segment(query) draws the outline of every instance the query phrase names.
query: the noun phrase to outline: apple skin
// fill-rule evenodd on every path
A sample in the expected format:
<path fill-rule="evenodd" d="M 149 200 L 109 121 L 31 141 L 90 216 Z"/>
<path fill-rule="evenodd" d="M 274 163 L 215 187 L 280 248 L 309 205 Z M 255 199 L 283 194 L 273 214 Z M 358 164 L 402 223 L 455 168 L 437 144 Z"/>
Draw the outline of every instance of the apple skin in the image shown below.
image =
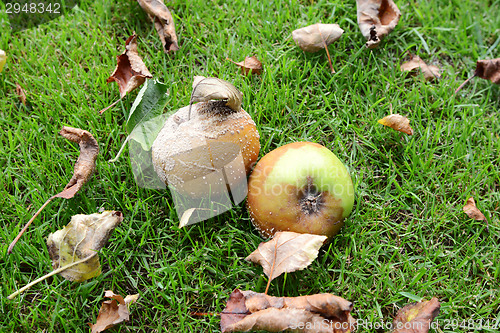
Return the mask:
<path fill-rule="evenodd" d="M 354 203 L 354 190 L 351 178 L 343 163 L 328 149 L 320 144 L 309 142 L 295 142 L 280 147 L 265 155 L 258 163 L 249 178 L 248 189 L 247 207 L 253 224 L 260 232 L 263 237 L 272 237 L 277 231 L 288 231 L 324 235 L 330 239 L 339 232 L 344 223 L 344 219 L 351 213 Z"/>

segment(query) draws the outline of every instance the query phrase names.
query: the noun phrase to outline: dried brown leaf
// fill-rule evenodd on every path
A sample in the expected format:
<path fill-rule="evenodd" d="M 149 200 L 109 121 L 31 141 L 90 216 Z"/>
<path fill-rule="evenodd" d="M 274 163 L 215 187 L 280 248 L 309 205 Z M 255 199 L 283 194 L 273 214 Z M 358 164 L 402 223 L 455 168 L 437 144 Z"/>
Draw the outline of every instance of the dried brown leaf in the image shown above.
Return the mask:
<path fill-rule="evenodd" d="M 11 253 L 16 243 L 34 220 L 49 203 L 55 198 L 59 197 L 67 199 L 72 198 L 91 177 L 95 168 L 95 163 L 99 150 L 97 141 L 88 131 L 76 128 L 68 127 L 64 126 L 59 134 L 71 141 L 78 143 L 80 147 L 80 154 L 75 164 L 73 176 L 63 190 L 63 191 L 49 198 L 40 208 L 26 224 L 9 246 L 8 253 Z"/>
<path fill-rule="evenodd" d="M 381 39 L 391 32 L 395 28 L 399 21 L 401 14 L 393 0 L 357 0 L 357 16 L 358 24 L 363 36 L 367 39 L 366 47 L 370 48 L 374 48 L 378 46 L 381 41 Z"/>
<path fill-rule="evenodd" d="M 243 74 L 247 75 L 251 73 L 259 75 L 261 74 L 263 68 L 262 64 L 255 55 L 250 57 L 246 57 L 243 61 L 239 62 L 235 62 L 229 59 L 228 60 L 237 65 L 240 67 Z"/>
<path fill-rule="evenodd" d="M 285 272 L 289 273 L 306 268 L 317 257 L 319 249 L 327 238 L 326 236 L 307 234 L 303 234 L 292 232 L 277 232 L 270 241 L 261 243 L 256 250 L 249 255 L 246 260 L 259 264 L 263 267 L 264 273 L 268 276 L 269 280 L 266 290 L 266 294 L 269 287 L 269 283 L 275 278 Z"/>
<path fill-rule="evenodd" d="M 237 288 L 231 295 L 226 308 L 221 314 L 221 332 L 241 332 L 253 330 L 264 330 L 272 332 L 278 332 L 289 329 L 295 332 L 326 332 L 345 333 L 354 330 L 356 321 L 350 314 L 353 308 L 353 303 L 332 294 L 323 294 L 295 297 L 275 297 L 251 291 L 241 291 Z"/>
<path fill-rule="evenodd" d="M 455 90 L 455 94 L 462 89 L 464 85 L 468 83 L 469 81 L 475 77 L 478 77 L 489 80 L 493 83 L 500 84 L 500 57 L 495 59 L 487 60 L 477 60 L 476 67 L 474 75 L 465 81 Z"/>
<path fill-rule="evenodd" d="M 440 307 L 440 303 L 437 298 L 433 298 L 429 301 L 424 301 L 407 305 L 398 311 L 393 323 L 394 328 L 393 333 L 426 333 L 429 331 L 431 323 L 439 313 Z"/>
<path fill-rule="evenodd" d="M 16 93 L 18 97 L 20 102 L 24 105 L 26 106 L 27 98 L 24 90 L 17 82 L 16 85 Z"/>
<path fill-rule="evenodd" d="M 487 220 L 485 216 L 477 207 L 475 201 L 473 197 L 470 197 L 467 201 L 465 206 L 463 208 L 464 213 L 470 218 L 479 221 L 485 221 L 487 229 L 489 232 L 489 228 Z"/>
<path fill-rule="evenodd" d="M 484 221 L 487 219 L 486 218 L 483 214 L 477 207 L 475 203 L 474 197 L 470 197 L 467 201 L 465 206 L 463 208 L 464 213 L 468 215 L 471 218 L 478 221 Z"/>
<path fill-rule="evenodd" d="M 115 227 L 123 220 L 123 216 L 121 212 L 113 211 L 106 211 L 100 214 L 85 215 L 81 214 L 73 216 L 69 224 L 62 229 L 50 234 L 47 241 L 48 251 L 51 258 L 54 270 L 71 264 L 74 262 L 90 257 L 87 261 L 75 266 L 60 273 L 60 275 L 69 280 L 79 282 L 87 280 L 100 274 L 101 270 L 99 261 L 99 257 L 93 254 L 100 250 L 106 243 Z"/>
<path fill-rule="evenodd" d="M 95 164 L 99 150 L 98 144 L 95 138 L 88 131 L 76 128 L 68 127 L 64 126 L 59 134 L 71 141 L 78 143 L 80 148 L 80 154 L 76 162 L 73 175 L 69 182 L 65 187 L 63 191 L 55 195 L 54 197 L 61 197 L 67 199 L 72 198 L 91 177 L 95 169 Z"/>
<path fill-rule="evenodd" d="M 137 50 L 137 44 L 135 33 L 126 40 L 125 50 L 121 55 L 117 56 L 117 65 L 114 71 L 107 80 L 108 83 L 114 81 L 118 83 L 121 98 L 144 83 L 147 78 L 152 78 L 152 75 L 145 65 Z"/>
<path fill-rule="evenodd" d="M 495 59 L 487 60 L 478 60 L 476 65 L 475 76 L 485 79 L 489 80 L 494 83 L 500 84 L 500 57 Z"/>
<path fill-rule="evenodd" d="M 415 73 L 417 68 L 421 70 L 423 74 L 425 79 L 429 81 L 440 78 L 439 69 L 437 66 L 431 65 L 427 65 L 420 57 L 411 55 L 410 61 L 406 62 L 401 65 L 401 71 L 406 72 L 411 72 Z"/>
<path fill-rule="evenodd" d="M 310 52 L 315 52 L 319 51 L 323 49 L 327 46 L 338 40 L 341 36 L 343 34 L 344 30 L 340 28 L 338 24 L 323 24 L 320 23 L 312 25 L 295 30 L 291 33 L 294 40 L 303 51 Z"/>
<path fill-rule="evenodd" d="M 122 296 L 115 294 L 113 291 L 109 290 L 105 292 L 105 297 L 112 299 L 103 302 L 101 307 L 95 324 L 88 323 L 91 329 L 92 329 L 92 333 L 96 333 L 101 332 L 118 324 L 124 321 L 129 321 L 129 306 L 133 303 L 137 301 L 139 294 L 125 296 L 125 300 Z"/>
<path fill-rule="evenodd" d="M 226 328 L 240 321 L 250 314 L 250 313 L 245 304 L 245 298 L 243 294 L 239 289 L 235 289 L 231 294 L 226 306 L 224 310 L 221 314 L 221 329 L 223 333 Z"/>
<path fill-rule="evenodd" d="M 388 116 L 387 116 L 382 119 L 378 120 L 378 123 L 389 127 L 397 131 L 399 131 L 405 133 L 409 135 L 413 135 L 413 130 L 410 126 L 410 122 L 408 118 L 405 117 L 398 114 L 392 114 Z"/>
<path fill-rule="evenodd" d="M 139 4 L 142 8 L 148 15 L 150 19 L 154 24 L 156 29 L 164 48 L 165 53 L 173 52 L 179 50 L 178 41 L 175 30 L 175 26 L 172 15 L 169 10 L 165 5 L 163 0 L 138 0 Z"/>

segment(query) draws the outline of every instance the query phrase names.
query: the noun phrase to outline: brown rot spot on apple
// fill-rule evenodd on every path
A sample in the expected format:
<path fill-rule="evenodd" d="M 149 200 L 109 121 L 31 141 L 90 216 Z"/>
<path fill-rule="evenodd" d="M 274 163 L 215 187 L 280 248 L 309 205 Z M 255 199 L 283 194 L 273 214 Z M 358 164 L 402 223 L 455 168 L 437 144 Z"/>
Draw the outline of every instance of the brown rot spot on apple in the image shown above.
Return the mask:
<path fill-rule="evenodd" d="M 305 187 L 300 190 L 299 197 L 300 206 L 302 211 L 306 214 L 310 215 L 319 213 L 324 204 L 324 200 L 323 193 L 319 191 L 315 185 L 312 177 L 308 175 L 307 179 L 307 183 Z"/>

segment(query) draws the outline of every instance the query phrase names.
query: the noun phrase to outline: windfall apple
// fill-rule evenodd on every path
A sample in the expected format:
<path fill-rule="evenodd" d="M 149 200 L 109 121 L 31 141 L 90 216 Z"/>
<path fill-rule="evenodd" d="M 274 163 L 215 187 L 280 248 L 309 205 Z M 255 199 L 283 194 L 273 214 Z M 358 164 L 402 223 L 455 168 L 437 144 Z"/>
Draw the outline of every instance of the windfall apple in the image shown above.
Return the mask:
<path fill-rule="evenodd" d="M 324 235 L 330 239 L 339 232 L 344 223 L 344 219 L 351 213 L 354 203 L 354 190 L 351 178 L 345 166 L 329 149 L 319 144 L 310 142 L 294 142 L 278 148 L 265 155 L 257 164 L 249 177 L 247 207 L 253 224 L 260 232 L 263 237 L 272 237 L 277 231 L 288 231 Z"/>

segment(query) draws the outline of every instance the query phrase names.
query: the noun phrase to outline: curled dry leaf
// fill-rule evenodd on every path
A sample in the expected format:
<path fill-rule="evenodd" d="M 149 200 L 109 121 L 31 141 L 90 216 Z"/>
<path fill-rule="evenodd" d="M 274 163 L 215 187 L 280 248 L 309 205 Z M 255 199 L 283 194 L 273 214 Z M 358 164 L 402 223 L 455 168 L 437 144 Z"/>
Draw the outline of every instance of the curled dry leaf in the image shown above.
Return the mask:
<path fill-rule="evenodd" d="M 0 73 L 2 72 L 3 68 L 6 63 L 7 57 L 5 51 L 4 51 L 0 49 Z"/>
<path fill-rule="evenodd" d="M 395 28 L 399 21 L 401 14 L 393 0 L 357 0 L 357 16 L 358 24 L 362 34 L 367 40 L 366 46 L 369 48 L 374 48 L 378 46 L 381 41 L 381 39 L 391 32 Z"/>
<path fill-rule="evenodd" d="M 405 133 L 409 135 L 413 135 L 413 130 L 410 126 L 410 122 L 409 119 L 401 115 L 397 114 L 393 114 L 388 116 L 387 116 L 382 119 L 378 120 L 378 123 L 389 127 L 397 131 L 399 131 Z"/>
<path fill-rule="evenodd" d="M 440 307 L 440 303 L 437 298 L 433 298 L 429 301 L 424 301 L 407 305 L 398 311 L 393 323 L 394 328 L 393 333 L 425 333 L 429 332 L 431 323 L 439 313 Z"/>
<path fill-rule="evenodd" d="M 261 243 L 256 250 L 249 255 L 246 260 L 259 264 L 263 267 L 264 274 L 269 278 L 265 293 L 267 293 L 270 283 L 273 279 L 286 272 L 292 272 L 306 268 L 317 257 L 319 249 L 327 238 L 326 236 L 315 235 L 311 234 L 303 234 L 292 232 L 277 232 L 270 241 Z"/>
<path fill-rule="evenodd" d="M 104 296 L 112 299 L 103 302 L 99 311 L 99 313 L 95 324 L 88 323 L 93 333 L 101 332 L 118 324 L 124 321 L 128 321 L 130 312 L 129 313 L 129 308 L 132 303 L 136 302 L 139 297 L 139 294 L 132 295 L 128 295 L 124 298 L 120 295 L 115 294 L 112 290 L 106 290 Z"/>
<path fill-rule="evenodd" d="M 465 206 L 463 208 L 464 213 L 470 218 L 479 221 L 485 221 L 486 223 L 487 231 L 489 231 L 489 228 L 487 220 L 485 216 L 477 207 L 475 201 L 473 197 L 470 197 L 467 201 Z"/>
<path fill-rule="evenodd" d="M 69 182 L 65 187 L 63 191 L 49 198 L 27 223 L 9 246 L 8 253 L 11 253 L 13 248 L 22 235 L 34 220 L 41 212 L 53 199 L 58 197 L 68 199 L 72 198 L 92 176 L 95 168 L 95 164 L 99 150 L 97 141 L 88 131 L 76 128 L 68 127 L 64 126 L 59 134 L 71 141 L 78 143 L 80 148 L 80 154 L 74 167 L 74 172 L 72 177 Z"/>
<path fill-rule="evenodd" d="M 190 103 L 211 101 L 212 100 L 222 100 L 226 101 L 226 105 L 237 112 L 241 110 L 242 94 L 235 86 L 226 81 L 212 77 L 207 78 L 200 76 L 195 76 L 193 84 L 193 89 Z"/>
<path fill-rule="evenodd" d="M 97 142 L 95 138 L 88 131 L 76 128 L 68 127 L 64 126 L 59 134 L 71 141 L 78 143 L 80 148 L 80 154 L 74 167 L 74 172 L 71 179 L 62 192 L 53 196 L 68 199 L 73 197 L 91 177 L 95 169 L 95 164 L 99 150 Z"/>
<path fill-rule="evenodd" d="M 425 79 L 429 81 L 440 78 L 439 69 L 437 66 L 431 65 L 427 65 L 420 57 L 412 55 L 410 61 L 406 62 L 401 65 L 401 71 L 406 72 L 417 72 L 414 70 L 419 69 L 423 74 Z"/>
<path fill-rule="evenodd" d="M 168 53 L 173 52 L 179 50 L 178 41 L 176 34 L 175 29 L 173 18 L 169 10 L 165 5 L 163 0 L 138 0 L 139 4 L 142 8 L 148 15 L 150 19 L 154 24 L 156 29 L 164 48 L 164 52 Z"/>
<path fill-rule="evenodd" d="M 329 45 L 336 41 L 340 38 L 344 31 L 344 30 L 340 28 L 338 24 L 323 24 L 320 23 L 312 25 L 295 30 L 291 33 L 294 40 L 303 51 L 310 52 L 316 52 L 326 48 Z"/>
<path fill-rule="evenodd" d="M 332 294 L 319 294 L 307 296 L 291 297 L 275 297 L 251 291 L 243 291 L 236 289 L 232 293 L 225 309 L 221 314 L 221 332 L 243 332 L 257 330 L 265 330 L 271 332 L 278 332 L 291 329 L 295 332 L 324 332 L 341 333 L 352 332 L 355 328 L 356 321 L 350 314 L 353 309 L 353 303 Z"/>
<path fill-rule="evenodd" d="M 88 260 L 69 269 L 64 270 L 60 274 L 65 278 L 72 281 L 81 282 L 96 276 L 100 275 L 101 271 L 99 257 L 94 254 L 102 248 L 106 243 L 115 227 L 123 220 L 123 216 L 121 212 L 113 211 L 106 211 L 101 214 L 97 213 L 89 215 L 85 215 L 81 214 L 73 216 L 69 224 L 62 229 L 50 234 L 47 241 L 48 250 L 51 258 L 54 270 L 71 264 L 77 261 L 90 257 Z"/>
<path fill-rule="evenodd" d="M 144 83 L 147 78 L 152 78 L 152 75 L 147 68 L 138 53 L 137 46 L 137 36 L 134 34 L 126 40 L 125 50 L 121 55 L 117 56 L 117 65 L 114 71 L 107 80 L 108 83 L 114 81 L 118 83 L 121 98 Z"/>
<path fill-rule="evenodd" d="M 26 106 L 27 98 L 25 93 L 22 87 L 17 83 L 16 84 L 16 93 L 20 102 L 24 105 Z"/>
<path fill-rule="evenodd" d="M 455 91 L 456 94 L 463 86 L 470 81 L 473 77 L 478 77 L 489 80 L 494 83 L 500 84 L 500 57 L 495 59 L 487 60 L 478 60 L 476 66 L 474 75 L 461 84 Z"/>
<path fill-rule="evenodd" d="M 247 75 L 251 73 L 259 75 L 261 74 L 263 68 L 262 64 L 255 55 L 250 57 L 246 57 L 243 61 L 237 63 L 229 59 L 228 60 L 237 65 L 240 67 L 243 74 Z"/>

